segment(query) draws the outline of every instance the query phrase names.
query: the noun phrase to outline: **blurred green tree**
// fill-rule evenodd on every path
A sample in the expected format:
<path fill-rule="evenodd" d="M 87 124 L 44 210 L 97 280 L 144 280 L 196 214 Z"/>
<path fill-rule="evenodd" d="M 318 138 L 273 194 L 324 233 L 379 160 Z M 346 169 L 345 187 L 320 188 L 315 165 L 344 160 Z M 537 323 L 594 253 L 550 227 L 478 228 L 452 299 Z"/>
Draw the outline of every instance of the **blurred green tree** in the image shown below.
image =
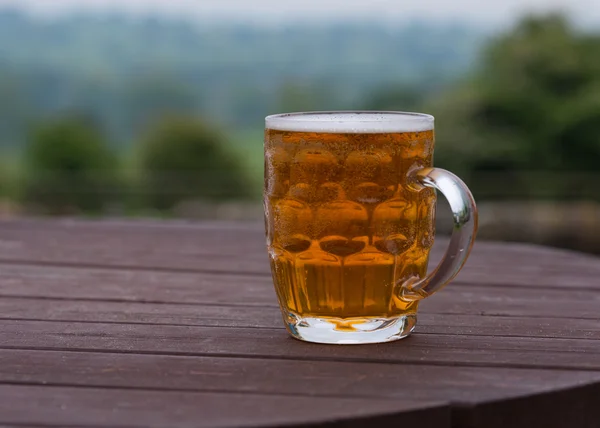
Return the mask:
<path fill-rule="evenodd" d="M 364 110 L 371 110 L 396 111 L 413 111 L 417 110 L 423 101 L 425 95 L 421 88 L 410 86 L 400 86 L 396 88 L 391 88 L 387 87 L 379 88 L 364 102 Z"/>
<path fill-rule="evenodd" d="M 0 149 L 6 147 L 10 148 L 15 146 L 19 142 L 23 140 L 19 138 L 20 130 L 26 128 L 32 114 L 37 110 L 22 96 L 24 88 L 23 82 L 19 78 L 18 74 L 10 71 L 0 65 Z"/>
<path fill-rule="evenodd" d="M 200 120 L 183 117 L 172 117 L 163 120 L 150 130 L 140 147 L 140 157 L 141 177 L 146 203 L 152 208 L 160 210 L 169 210 L 181 202 L 191 200 L 203 200 L 212 201 L 247 198 L 252 192 L 241 162 L 228 150 L 227 142 L 221 133 Z"/>
<path fill-rule="evenodd" d="M 92 213 L 99 212 L 110 202 L 114 200 L 118 192 L 116 158 L 110 150 L 100 131 L 88 120 L 74 116 L 70 116 L 45 123 L 36 128 L 30 138 L 24 154 L 25 172 L 23 195 L 24 202 L 28 205 L 36 207 L 49 214 L 72 214 L 84 212 Z"/>
<path fill-rule="evenodd" d="M 334 110 L 340 108 L 339 95 L 334 93 L 332 86 L 325 83 L 317 81 L 295 80 L 291 79 L 284 82 L 278 89 L 278 101 L 275 103 L 276 107 L 274 111 L 279 112 L 297 112 L 321 110 Z"/>
<path fill-rule="evenodd" d="M 447 92 L 426 107 L 437 118 L 437 163 L 471 177 L 475 192 L 482 196 L 514 196 L 564 198 L 581 196 L 589 193 L 584 188 L 589 185 L 588 175 L 597 173 L 600 160 L 600 36 L 581 33 L 572 27 L 566 19 L 559 15 L 526 18 L 511 31 L 491 41 L 483 53 L 481 64 L 471 79 Z"/>
<path fill-rule="evenodd" d="M 167 115 L 185 114 L 196 110 L 200 102 L 190 88 L 181 82 L 175 76 L 156 74 L 140 75 L 136 81 L 124 89 L 124 104 L 128 122 L 132 124 L 135 132 L 144 129 L 151 123 Z"/>

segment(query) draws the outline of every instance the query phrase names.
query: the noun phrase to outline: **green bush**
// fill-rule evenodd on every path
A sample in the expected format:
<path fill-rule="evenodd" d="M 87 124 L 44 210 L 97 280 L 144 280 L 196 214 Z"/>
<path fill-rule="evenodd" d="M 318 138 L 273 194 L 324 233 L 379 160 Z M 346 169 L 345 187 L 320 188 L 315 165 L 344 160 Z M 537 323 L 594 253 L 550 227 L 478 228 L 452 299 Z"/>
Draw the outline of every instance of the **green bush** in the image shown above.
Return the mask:
<path fill-rule="evenodd" d="M 245 198 L 251 195 L 251 187 L 241 164 L 227 148 L 227 142 L 217 130 L 196 119 L 180 117 L 165 119 L 152 129 L 141 143 L 140 158 L 141 178 L 146 205 L 154 209 L 169 210 L 181 202 L 191 200 L 218 201 Z"/>
<path fill-rule="evenodd" d="M 468 180 L 477 198 L 524 198 L 557 199 L 600 198 L 600 191 L 591 184 L 597 182 L 600 157 L 600 64 L 600 36 L 596 34 L 584 34 L 578 31 L 559 15 L 523 19 L 513 30 L 492 41 L 483 52 L 481 64 L 470 80 L 458 85 L 429 104 L 426 109 L 436 116 L 437 139 L 436 164 L 455 170 Z"/>
<path fill-rule="evenodd" d="M 25 204 L 48 214 L 59 214 L 96 213 L 102 211 L 108 203 L 115 199 L 118 187 L 116 175 L 116 160 L 99 130 L 85 120 L 71 117 L 52 121 L 41 125 L 31 134 L 24 156 L 25 177 L 24 182 L 23 197 Z"/>
<path fill-rule="evenodd" d="M 5 153 L 0 151 L 0 201 L 3 199 L 10 199 L 14 197 L 15 183 L 17 180 L 15 176 L 14 165 L 14 159 L 10 156 Z"/>

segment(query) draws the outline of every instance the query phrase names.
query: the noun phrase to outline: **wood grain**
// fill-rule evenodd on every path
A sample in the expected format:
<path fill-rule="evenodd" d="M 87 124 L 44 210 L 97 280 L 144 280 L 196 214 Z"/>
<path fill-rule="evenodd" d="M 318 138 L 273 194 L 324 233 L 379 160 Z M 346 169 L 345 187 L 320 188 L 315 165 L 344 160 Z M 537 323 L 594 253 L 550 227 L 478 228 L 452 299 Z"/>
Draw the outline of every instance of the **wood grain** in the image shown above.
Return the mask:
<path fill-rule="evenodd" d="M 0 221 L 0 427 L 165 427 L 300 426 L 345 427 L 406 425 L 437 428 L 501 428 L 561 427 L 599 428 L 600 411 L 600 259 L 576 253 L 528 245 L 478 242 L 466 267 L 451 286 L 421 304 L 416 332 L 409 339 L 389 344 L 348 347 L 312 345 L 290 339 L 283 328 L 270 277 L 261 224 L 51 220 Z M 432 264 L 441 257 L 446 241 L 441 237 L 433 250 Z"/>
<path fill-rule="evenodd" d="M 11 424 L 37 424 L 47 426 L 82 426 L 93 425 L 125 427 L 248 427 L 285 425 L 293 427 L 312 426 L 335 427 L 366 427 L 401 424 L 418 424 L 429 428 L 450 427 L 448 407 L 434 402 L 426 402 L 341 398 L 284 396 L 166 391 L 154 391 L 64 387 L 11 385 L 0 385 L 0 423 Z"/>
<path fill-rule="evenodd" d="M 461 405 L 497 401 L 509 396 L 517 397 L 560 389 L 577 388 L 600 378 L 598 373 L 581 371 L 492 368 L 486 367 L 455 367 L 363 362 L 320 361 L 318 365 L 311 361 L 256 358 L 172 356 L 147 354 L 143 355 L 111 353 L 16 350 L 0 350 L 0 383 L 12 383 L 36 385 L 109 387 L 118 388 L 207 392 L 228 392 L 271 395 L 369 398 L 447 401 Z M 431 389 L 432 382 L 437 386 Z"/>
<path fill-rule="evenodd" d="M 16 320 L 107 323 L 246 328 L 284 329 L 278 307 L 268 307 L 189 304 L 164 304 L 120 302 L 64 300 L 0 297 L 0 320 Z M 443 305 L 428 305 L 419 311 L 416 333 L 491 336 L 538 337 L 543 338 L 600 339 L 600 314 L 590 311 L 590 318 L 563 318 L 560 323 L 549 311 L 543 312 L 535 310 L 542 308 L 536 299 L 518 307 L 528 316 L 511 316 L 502 311 L 487 308 L 484 301 L 464 303 L 457 301 L 455 306 Z M 594 306 L 591 302 L 579 300 L 570 304 L 571 309 L 585 315 L 582 306 Z M 436 297 L 430 300 L 443 300 Z M 476 310 L 478 304 L 481 309 Z"/>
<path fill-rule="evenodd" d="M 126 324 L 74 323 L 11 320 L 2 322 L 0 333 L 0 348 L 10 348 L 100 351 L 200 356 L 227 356 L 345 361 L 365 361 L 462 366 L 476 366 L 589 370 L 600 370 L 600 342 L 596 340 L 578 339 L 554 339 L 499 336 L 475 336 L 440 334 L 416 334 L 405 340 L 388 344 L 346 347 L 308 344 L 289 338 L 284 330 L 253 328 L 240 329 L 209 327 Z"/>
<path fill-rule="evenodd" d="M 51 222 L 45 221 L 2 221 L 0 225 L 0 260 L 24 263 L 40 263 L 82 265 L 88 267 L 112 267 L 232 273 L 236 272 L 269 275 L 263 230 L 261 225 L 227 223 L 207 224 L 165 224 L 154 222 L 99 222 L 95 223 L 76 221 Z M 598 258 L 567 251 L 522 244 L 504 244 L 501 252 L 494 243 L 477 242 L 473 253 L 460 278 L 464 283 L 528 287 L 558 288 L 573 287 L 600 289 L 600 262 Z M 447 240 L 438 238 L 432 256 L 433 264 L 442 256 Z"/>
<path fill-rule="evenodd" d="M 278 307 L 271 278 L 248 275 L 235 275 L 204 273 L 161 272 L 121 269 L 98 269 L 46 266 L 0 265 L 0 296 L 27 297 L 36 297 L 154 303 L 216 304 L 236 306 L 265 306 Z M 481 314 L 507 316 L 570 317 L 600 319 L 600 294 L 593 290 L 545 288 L 518 288 L 466 284 L 459 278 L 440 293 L 423 302 L 421 306 L 430 312 L 460 314 Z"/>

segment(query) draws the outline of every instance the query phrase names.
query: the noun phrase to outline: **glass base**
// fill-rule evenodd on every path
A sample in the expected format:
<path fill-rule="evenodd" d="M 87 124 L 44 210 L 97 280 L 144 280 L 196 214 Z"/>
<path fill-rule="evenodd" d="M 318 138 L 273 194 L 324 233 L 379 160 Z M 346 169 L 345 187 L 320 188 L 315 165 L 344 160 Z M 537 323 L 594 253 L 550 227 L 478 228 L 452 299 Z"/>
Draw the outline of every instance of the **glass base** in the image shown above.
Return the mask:
<path fill-rule="evenodd" d="M 289 313 L 286 322 L 289 333 L 295 338 L 303 341 L 326 344 L 368 344 L 388 342 L 398 340 L 409 336 L 415 327 L 416 323 L 416 314 L 409 314 L 398 317 L 388 318 L 343 318 L 325 317 L 321 318 L 311 317 L 302 317 L 295 314 Z"/>

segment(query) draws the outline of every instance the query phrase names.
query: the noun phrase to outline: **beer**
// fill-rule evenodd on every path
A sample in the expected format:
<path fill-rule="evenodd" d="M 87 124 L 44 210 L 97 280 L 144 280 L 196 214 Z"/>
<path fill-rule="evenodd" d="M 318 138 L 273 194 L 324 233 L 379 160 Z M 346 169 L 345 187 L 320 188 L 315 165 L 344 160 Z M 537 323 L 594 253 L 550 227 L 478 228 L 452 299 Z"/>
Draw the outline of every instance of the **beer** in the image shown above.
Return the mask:
<path fill-rule="evenodd" d="M 311 121 L 300 118 L 280 122 L 265 130 L 265 166 L 264 199 L 267 242 L 275 287 L 288 329 L 294 330 L 297 323 L 328 322 L 338 331 L 360 331 L 372 321 L 382 322 L 416 314 L 418 302 L 401 299 L 399 291 L 405 281 L 423 278 L 426 274 L 430 249 L 433 244 L 436 196 L 433 189 L 415 185 L 411 172 L 432 165 L 434 141 L 433 122 L 398 120 L 392 113 L 364 119 L 356 112 L 356 120 L 341 123 L 329 114 L 311 114 Z"/>

